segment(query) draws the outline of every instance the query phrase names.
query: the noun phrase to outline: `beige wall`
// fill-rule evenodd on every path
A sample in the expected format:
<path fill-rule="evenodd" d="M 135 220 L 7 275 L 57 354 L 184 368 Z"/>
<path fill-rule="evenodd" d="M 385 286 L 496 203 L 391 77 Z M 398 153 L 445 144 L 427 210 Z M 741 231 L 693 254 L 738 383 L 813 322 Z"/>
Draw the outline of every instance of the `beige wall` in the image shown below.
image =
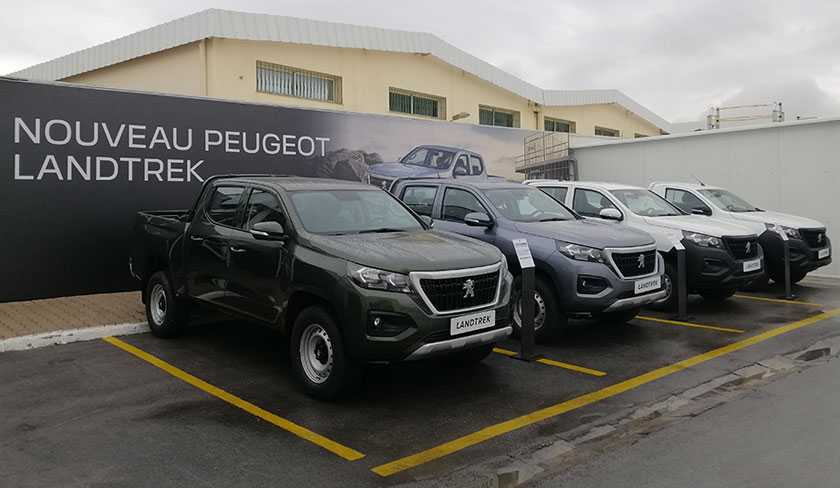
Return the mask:
<path fill-rule="evenodd" d="M 657 127 L 641 118 L 618 104 L 598 104 L 596 105 L 566 106 L 543 107 L 541 115 L 540 128 L 542 128 L 542 118 L 547 117 L 575 122 L 577 134 L 586 135 L 594 135 L 594 129 L 596 125 L 602 127 L 619 130 L 622 138 L 634 138 L 636 133 L 652 136 L 661 134 Z"/>
<path fill-rule="evenodd" d="M 68 82 L 123 89 L 149 91 L 185 95 L 203 95 L 203 65 L 202 61 L 203 51 L 202 42 L 194 42 L 111 66 L 78 75 L 62 80 Z"/>
<path fill-rule="evenodd" d="M 263 41 L 253 41 L 213 38 L 178 47 L 69 78 L 64 81 L 111 87 L 312 108 L 410 116 L 389 112 L 389 86 L 445 98 L 445 115 L 447 119 L 463 111 L 471 115 L 458 122 L 478 124 L 479 104 L 519 112 L 520 128 L 543 130 L 544 116 L 574 121 L 577 134 L 592 135 L 596 125 L 619 130 L 622 137 L 632 138 L 636 134 L 659 135 L 659 129 L 617 104 L 552 107 L 540 107 L 524 98 L 486 82 L 430 55 L 336 48 Z M 342 103 L 323 102 L 256 92 L 256 61 L 270 62 L 342 77 Z"/>

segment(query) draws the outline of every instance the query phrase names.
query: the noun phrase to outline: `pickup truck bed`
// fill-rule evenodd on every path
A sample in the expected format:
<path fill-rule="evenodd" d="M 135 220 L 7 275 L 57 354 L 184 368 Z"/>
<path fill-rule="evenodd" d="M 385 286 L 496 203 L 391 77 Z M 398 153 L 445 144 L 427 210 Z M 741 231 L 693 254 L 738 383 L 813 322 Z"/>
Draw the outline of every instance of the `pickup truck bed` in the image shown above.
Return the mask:
<path fill-rule="evenodd" d="M 179 265 L 181 261 L 180 256 L 181 245 L 180 241 L 185 234 L 188 224 L 187 218 L 189 210 L 162 210 L 160 211 L 141 211 L 136 214 L 133 227 L 135 238 L 130 261 L 130 269 L 133 276 L 144 284 L 153 270 L 169 268 L 174 270 L 173 265 Z M 170 263 L 169 266 L 160 267 L 165 263 Z"/>

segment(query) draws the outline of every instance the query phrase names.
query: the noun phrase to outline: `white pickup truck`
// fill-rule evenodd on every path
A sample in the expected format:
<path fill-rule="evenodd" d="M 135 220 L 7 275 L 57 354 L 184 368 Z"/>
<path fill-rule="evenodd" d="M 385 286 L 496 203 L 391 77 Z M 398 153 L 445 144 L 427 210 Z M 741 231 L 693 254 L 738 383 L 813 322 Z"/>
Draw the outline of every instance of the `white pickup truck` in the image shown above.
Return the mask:
<path fill-rule="evenodd" d="M 704 216 L 692 215 L 683 211 L 648 189 L 613 183 L 547 180 L 526 180 L 525 183 L 539 188 L 584 217 L 604 219 L 646 231 L 655 238 L 658 250 L 664 257 L 666 269 L 665 281 L 669 292 L 664 301 L 665 308 L 672 308 L 675 303 L 672 284 L 676 275 L 675 251 L 680 245 L 686 249 L 687 285 L 689 293 L 696 293 L 711 301 L 723 300 L 733 295 L 737 290 L 761 278 L 766 279 L 763 254 L 756 232 L 748 226 Z"/>
<path fill-rule="evenodd" d="M 826 225 L 812 219 L 760 209 L 726 189 L 695 183 L 656 182 L 650 185 L 650 189 L 684 211 L 750 226 L 759 236 L 759 241 L 765 253 L 768 273 L 771 279 L 777 282 L 784 282 L 784 258 L 783 237 L 789 241 L 791 270 L 790 276 L 793 283 L 800 281 L 809 272 L 831 263 L 831 243 L 826 233 Z"/>

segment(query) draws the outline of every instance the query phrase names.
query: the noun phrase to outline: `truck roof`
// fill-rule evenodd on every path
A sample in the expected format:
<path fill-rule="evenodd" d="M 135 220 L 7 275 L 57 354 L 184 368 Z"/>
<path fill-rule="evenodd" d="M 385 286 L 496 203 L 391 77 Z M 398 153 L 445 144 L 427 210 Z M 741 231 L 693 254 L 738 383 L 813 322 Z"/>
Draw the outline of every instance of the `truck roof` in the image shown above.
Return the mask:
<path fill-rule="evenodd" d="M 592 181 L 580 181 L 556 180 L 540 179 L 538 180 L 526 180 L 526 184 L 537 186 L 562 185 L 576 185 L 597 187 L 606 191 L 626 189 L 647 189 L 645 188 L 621 183 Z"/>
<path fill-rule="evenodd" d="M 723 188 L 712 185 L 706 185 L 694 182 L 673 182 L 657 181 L 650 184 L 650 186 L 658 185 L 671 186 L 677 186 L 691 189 L 695 190 L 710 189 L 721 189 Z"/>
<path fill-rule="evenodd" d="M 481 156 L 477 153 L 466 149 L 453 146 L 438 145 L 428 144 L 424 144 L 416 147 L 425 147 L 453 152 L 463 152 L 474 155 Z"/>
<path fill-rule="evenodd" d="M 226 182 L 269 185 L 286 191 L 309 190 L 341 190 L 378 189 L 378 188 L 362 182 L 326 178 L 287 176 L 275 176 L 271 175 L 261 176 L 233 176 L 220 178 L 220 179 Z"/>
<path fill-rule="evenodd" d="M 428 184 L 452 184 L 470 187 L 478 189 L 516 188 L 523 188 L 524 184 L 500 180 L 486 179 L 488 180 L 480 179 L 470 180 L 462 178 L 456 179 L 448 178 L 408 178 L 399 180 L 398 179 L 397 184 L 411 184 L 415 183 Z"/>

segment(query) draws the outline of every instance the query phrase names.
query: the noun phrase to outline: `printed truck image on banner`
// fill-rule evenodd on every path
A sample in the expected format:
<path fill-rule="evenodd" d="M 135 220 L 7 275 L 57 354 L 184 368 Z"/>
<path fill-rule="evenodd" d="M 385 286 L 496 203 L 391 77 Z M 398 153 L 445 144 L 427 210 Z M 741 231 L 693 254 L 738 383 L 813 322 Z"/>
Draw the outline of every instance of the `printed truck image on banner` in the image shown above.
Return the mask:
<path fill-rule="evenodd" d="M 358 180 L 386 188 L 394 179 L 409 177 L 482 177 L 487 174 L 513 179 L 515 160 L 523 154 L 523 142 L 533 131 L 414 119 L 406 117 L 312 110 L 92 88 L 66 84 L 0 79 L 0 195 L 2 220 L 0 302 L 130 290 L 137 287 L 128 270 L 134 212 L 141 210 L 168 210 L 189 208 L 207 177 L 222 174 L 271 174 Z"/>

